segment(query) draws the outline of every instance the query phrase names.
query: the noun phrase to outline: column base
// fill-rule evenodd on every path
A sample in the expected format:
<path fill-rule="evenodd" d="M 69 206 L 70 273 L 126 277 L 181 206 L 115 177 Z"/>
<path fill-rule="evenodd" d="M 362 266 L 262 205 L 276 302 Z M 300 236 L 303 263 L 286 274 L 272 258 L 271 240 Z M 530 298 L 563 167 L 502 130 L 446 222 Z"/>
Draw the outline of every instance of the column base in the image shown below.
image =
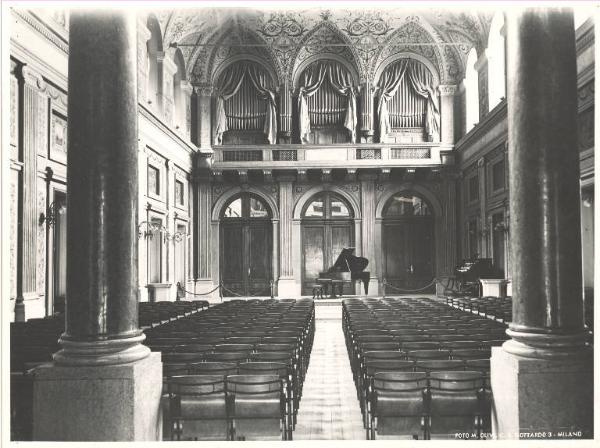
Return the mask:
<path fill-rule="evenodd" d="M 278 294 L 277 294 L 279 298 L 291 298 L 300 297 L 301 293 L 299 286 L 293 278 L 287 278 L 279 277 L 277 289 Z"/>
<path fill-rule="evenodd" d="M 161 441 L 162 425 L 160 404 L 162 391 L 162 369 L 161 354 L 154 352 L 147 357 L 139 361 L 127 364 L 87 367 L 58 366 L 51 364 L 40 366 L 34 373 L 33 419 L 33 441 Z"/>
<path fill-rule="evenodd" d="M 508 353 L 501 347 L 493 347 L 491 359 L 491 384 L 493 396 L 492 417 L 492 434 L 495 439 L 534 439 L 593 438 L 594 391 L 593 386 L 593 354 L 591 350 L 568 359 L 542 359 L 528 358 Z"/>

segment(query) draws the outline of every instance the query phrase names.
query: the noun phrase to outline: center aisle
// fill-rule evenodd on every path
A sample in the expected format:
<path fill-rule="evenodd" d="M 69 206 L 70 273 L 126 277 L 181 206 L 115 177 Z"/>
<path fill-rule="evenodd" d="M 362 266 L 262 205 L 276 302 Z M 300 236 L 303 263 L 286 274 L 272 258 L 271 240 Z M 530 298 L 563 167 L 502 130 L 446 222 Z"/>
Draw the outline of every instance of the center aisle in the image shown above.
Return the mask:
<path fill-rule="evenodd" d="M 342 314 L 341 303 L 330 306 L 315 306 L 316 330 L 309 366 L 304 384 L 302 397 L 297 417 L 297 424 L 293 436 L 295 440 L 319 439 L 324 440 L 364 440 L 365 436 L 360 409 L 343 335 L 341 319 Z"/>

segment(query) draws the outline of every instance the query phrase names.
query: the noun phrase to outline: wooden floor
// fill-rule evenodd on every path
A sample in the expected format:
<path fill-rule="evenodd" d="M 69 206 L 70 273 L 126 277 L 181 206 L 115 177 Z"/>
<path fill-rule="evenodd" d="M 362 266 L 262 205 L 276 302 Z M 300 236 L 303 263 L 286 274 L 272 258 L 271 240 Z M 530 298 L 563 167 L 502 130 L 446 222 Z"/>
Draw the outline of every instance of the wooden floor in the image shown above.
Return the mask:
<path fill-rule="evenodd" d="M 359 403 L 356 396 L 356 390 L 353 380 L 343 335 L 341 321 L 341 301 L 337 305 L 315 306 L 316 322 L 316 329 L 313 347 L 297 418 L 297 424 L 293 436 L 295 440 L 315 439 L 320 440 L 365 440 Z"/>

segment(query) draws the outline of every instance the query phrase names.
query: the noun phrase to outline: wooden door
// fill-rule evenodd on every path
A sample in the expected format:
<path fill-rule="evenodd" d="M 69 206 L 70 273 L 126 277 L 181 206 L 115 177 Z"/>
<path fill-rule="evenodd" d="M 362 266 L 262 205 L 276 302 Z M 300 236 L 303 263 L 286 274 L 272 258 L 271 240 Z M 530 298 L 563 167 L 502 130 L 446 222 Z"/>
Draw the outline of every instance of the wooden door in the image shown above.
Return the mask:
<path fill-rule="evenodd" d="M 271 222 L 255 222 L 251 223 L 241 221 L 239 222 L 230 222 L 222 224 L 221 243 L 221 278 L 225 289 L 223 293 L 224 296 L 233 296 L 237 294 L 244 296 L 257 295 L 266 296 L 270 295 L 270 287 L 272 263 Z"/>
<path fill-rule="evenodd" d="M 387 282 L 398 288 L 409 290 L 421 288 L 431 282 L 435 274 L 433 266 L 434 258 L 433 229 L 433 222 L 429 219 L 411 219 L 409 220 L 391 220 L 383 224 L 384 275 Z M 385 293 L 391 294 L 400 293 L 390 287 Z"/>

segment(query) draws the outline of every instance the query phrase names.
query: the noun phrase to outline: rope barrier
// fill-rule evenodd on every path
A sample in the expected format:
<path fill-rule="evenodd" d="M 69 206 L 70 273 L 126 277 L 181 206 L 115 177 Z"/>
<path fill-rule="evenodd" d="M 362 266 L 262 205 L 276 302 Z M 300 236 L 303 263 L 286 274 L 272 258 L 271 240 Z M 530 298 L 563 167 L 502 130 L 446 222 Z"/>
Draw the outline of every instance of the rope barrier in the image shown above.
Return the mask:
<path fill-rule="evenodd" d="M 180 291 L 190 295 L 197 296 L 205 296 L 211 294 L 222 286 L 220 282 L 215 288 L 210 291 L 203 293 L 197 293 L 186 290 L 181 284 L 182 283 L 178 282 L 177 287 Z"/>
<path fill-rule="evenodd" d="M 388 286 L 395 290 L 399 292 L 404 292 L 409 293 L 420 292 L 425 290 L 429 288 L 439 281 L 435 277 L 429 284 L 421 288 L 412 290 L 398 288 L 393 285 L 388 283 L 384 280 L 383 285 L 385 286 L 383 287 Z"/>

